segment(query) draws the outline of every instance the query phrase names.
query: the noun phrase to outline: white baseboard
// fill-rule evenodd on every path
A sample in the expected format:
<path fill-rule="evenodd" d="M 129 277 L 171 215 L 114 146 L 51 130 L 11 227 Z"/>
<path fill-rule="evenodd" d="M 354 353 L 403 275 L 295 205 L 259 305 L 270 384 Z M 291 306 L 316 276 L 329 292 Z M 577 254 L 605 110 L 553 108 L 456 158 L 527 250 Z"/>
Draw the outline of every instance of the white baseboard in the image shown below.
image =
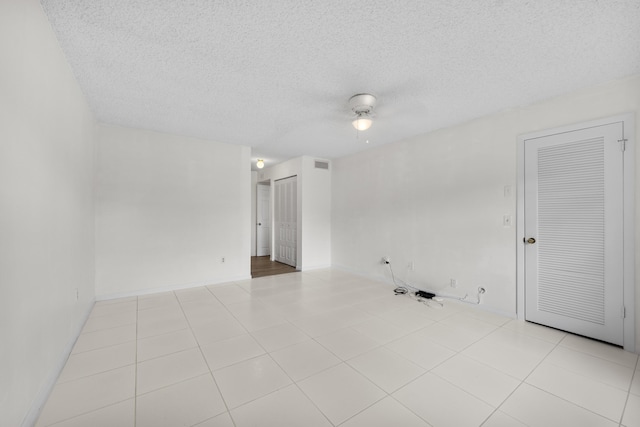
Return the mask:
<path fill-rule="evenodd" d="M 323 269 L 331 268 L 332 266 L 329 264 L 321 264 L 323 265 L 307 266 L 303 266 L 298 270 L 303 271 L 309 271 Z"/>
<path fill-rule="evenodd" d="M 48 399 L 70 355 L 81 332 L 84 327 L 95 304 L 95 300 L 92 300 L 82 318 L 74 330 L 71 338 L 63 350 L 57 363 L 39 390 L 21 424 L 21 427 L 30 427 L 34 426 L 38 419 L 42 410 Z"/>
<path fill-rule="evenodd" d="M 195 282 L 184 284 L 178 284 L 161 287 L 146 289 L 134 290 L 129 292 L 125 292 L 110 294 L 97 295 L 95 300 L 100 301 L 146 295 L 157 293 L 168 292 L 193 288 L 198 287 L 216 285 L 220 285 L 232 282 L 238 281 L 251 280 L 251 275 L 242 275 L 240 276 L 224 277 L 205 281 Z"/>

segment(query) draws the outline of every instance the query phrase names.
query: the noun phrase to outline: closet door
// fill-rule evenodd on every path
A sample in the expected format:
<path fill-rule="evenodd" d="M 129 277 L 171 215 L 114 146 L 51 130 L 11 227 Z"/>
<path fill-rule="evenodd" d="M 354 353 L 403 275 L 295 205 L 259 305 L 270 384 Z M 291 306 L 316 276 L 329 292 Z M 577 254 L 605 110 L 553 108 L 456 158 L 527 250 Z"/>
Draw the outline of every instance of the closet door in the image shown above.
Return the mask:
<path fill-rule="evenodd" d="M 274 260 L 296 267 L 297 258 L 297 177 L 293 176 L 282 180 L 275 181 L 275 204 L 274 215 L 275 237 L 275 253 Z"/>
<path fill-rule="evenodd" d="M 623 345 L 623 277 L 623 152 L 620 141 L 623 131 L 621 122 L 598 126 L 531 139 L 524 142 L 525 170 L 525 318 L 531 321 L 619 345 Z"/>

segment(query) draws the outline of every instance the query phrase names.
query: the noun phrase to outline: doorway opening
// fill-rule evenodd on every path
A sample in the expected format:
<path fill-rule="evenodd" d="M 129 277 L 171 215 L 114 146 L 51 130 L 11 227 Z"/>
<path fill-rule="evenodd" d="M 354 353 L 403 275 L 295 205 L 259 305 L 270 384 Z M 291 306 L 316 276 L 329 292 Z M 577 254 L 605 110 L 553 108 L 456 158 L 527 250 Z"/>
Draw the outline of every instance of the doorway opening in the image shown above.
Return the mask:
<path fill-rule="evenodd" d="M 256 224 L 256 256 L 251 256 L 251 274 L 253 278 L 296 272 L 297 236 L 297 199 L 296 176 L 290 178 L 275 181 L 273 187 L 271 180 L 259 181 L 256 186 Z"/>

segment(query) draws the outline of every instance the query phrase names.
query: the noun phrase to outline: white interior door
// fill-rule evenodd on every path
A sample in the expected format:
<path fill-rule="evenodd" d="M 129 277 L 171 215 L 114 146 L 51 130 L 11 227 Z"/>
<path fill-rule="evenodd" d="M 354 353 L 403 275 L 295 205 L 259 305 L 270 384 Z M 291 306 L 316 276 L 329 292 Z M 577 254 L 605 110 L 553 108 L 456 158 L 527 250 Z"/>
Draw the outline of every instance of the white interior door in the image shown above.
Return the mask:
<path fill-rule="evenodd" d="M 619 345 L 623 344 L 624 302 L 623 193 L 623 150 L 620 141 L 624 132 L 620 122 L 524 140 L 524 145 L 525 317 L 528 320 Z"/>
<path fill-rule="evenodd" d="M 269 185 L 258 184 L 257 187 L 257 213 L 256 217 L 257 221 L 257 233 L 257 245 L 256 252 L 257 256 L 266 256 L 271 254 L 271 204 L 270 200 L 271 194 L 271 189 Z"/>
<path fill-rule="evenodd" d="M 274 212 L 274 219 L 275 235 L 274 239 L 275 255 L 274 260 L 296 267 L 297 255 L 297 178 L 296 176 L 280 180 L 275 182 Z"/>

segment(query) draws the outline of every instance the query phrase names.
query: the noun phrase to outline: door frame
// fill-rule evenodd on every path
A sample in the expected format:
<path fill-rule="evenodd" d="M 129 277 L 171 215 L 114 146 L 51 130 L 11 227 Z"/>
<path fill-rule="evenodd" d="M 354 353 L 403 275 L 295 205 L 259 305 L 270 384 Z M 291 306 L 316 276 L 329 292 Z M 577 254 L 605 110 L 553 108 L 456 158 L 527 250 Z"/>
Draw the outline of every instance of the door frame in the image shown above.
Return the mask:
<path fill-rule="evenodd" d="M 624 171 L 623 182 L 623 196 L 624 200 L 623 215 L 623 245 L 624 251 L 623 292 L 623 299 L 626 313 L 623 322 L 623 330 L 624 350 L 636 352 L 635 319 L 635 185 L 634 179 L 635 159 L 635 122 L 633 112 L 609 117 L 525 134 L 517 136 L 517 195 L 516 218 L 516 280 L 517 284 L 516 293 L 516 312 L 519 320 L 525 320 L 525 248 L 523 240 L 525 236 L 524 231 L 524 176 L 525 169 L 524 146 L 526 140 L 536 138 L 619 122 L 623 124 L 624 136 L 627 140 L 623 162 Z"/>

